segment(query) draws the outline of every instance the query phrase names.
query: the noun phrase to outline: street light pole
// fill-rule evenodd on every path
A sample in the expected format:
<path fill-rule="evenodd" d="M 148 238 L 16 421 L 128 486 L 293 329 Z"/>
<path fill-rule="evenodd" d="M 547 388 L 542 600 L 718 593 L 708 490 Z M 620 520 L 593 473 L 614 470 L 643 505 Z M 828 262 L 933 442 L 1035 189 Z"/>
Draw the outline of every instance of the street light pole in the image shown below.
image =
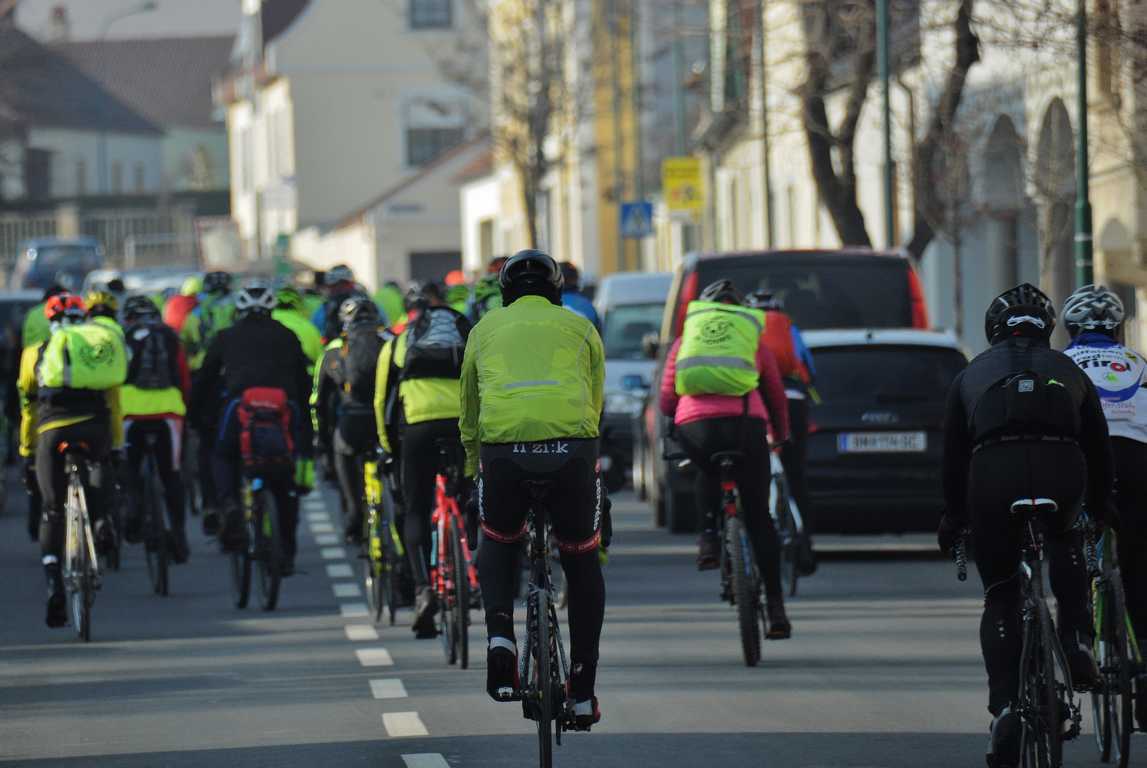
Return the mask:
<path fill-rule="evenodd" d="M 1077 17 L 1076 22 L 1078 67 L 1077 72 L 1077 120 L 1078 124 L 1076 158 L 1076 198 L 1074 247 L 1076 280 L 1078 285 L 1094 283 L 1093 266 L 1093 252 L 1092 211 L 1089 196 L 1088 80 L 1087 75 L 1087 27 L 1086 0 L 1077 0 Z"/>
<path fill-rule="evenodd" d="M 877 0 L 877 50 L 879 75 L 882 83 L 883 183 L 885 239 L 886 246 L 891 249 L 895 242 L 893 200 L 893 186 L 891 134 L 890 85 L 889 17 L 888 0 Z"/>

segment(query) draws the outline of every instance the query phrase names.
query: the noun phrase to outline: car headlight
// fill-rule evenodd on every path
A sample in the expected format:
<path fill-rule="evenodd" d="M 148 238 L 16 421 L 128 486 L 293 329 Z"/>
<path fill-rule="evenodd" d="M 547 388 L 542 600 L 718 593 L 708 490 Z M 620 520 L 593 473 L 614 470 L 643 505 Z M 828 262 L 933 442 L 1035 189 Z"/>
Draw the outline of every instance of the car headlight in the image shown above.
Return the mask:
<path fill-rule="evenodd" d="M 614 392 L 606 395 L 605 404 L 605 411 L 608 413 L 613 413 L 631 416 L 636 416 L 640 414 L 643 406 L 643 397 L 634 393 L 626 392 Z"/>

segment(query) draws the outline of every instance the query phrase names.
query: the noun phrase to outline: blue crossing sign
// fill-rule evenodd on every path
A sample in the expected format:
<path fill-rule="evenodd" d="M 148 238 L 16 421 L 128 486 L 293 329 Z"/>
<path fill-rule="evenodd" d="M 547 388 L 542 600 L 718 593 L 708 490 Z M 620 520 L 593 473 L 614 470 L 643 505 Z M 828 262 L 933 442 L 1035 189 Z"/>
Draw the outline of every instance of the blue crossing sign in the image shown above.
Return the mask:
<path fill-rule="evenodd" d="M 648 237 L 653 234 L 653 208 L 651 202 L 640 201 L 622 203 L 620 209 L 620 226 L 622 237 L 628 239 L 638 239 Z"/>

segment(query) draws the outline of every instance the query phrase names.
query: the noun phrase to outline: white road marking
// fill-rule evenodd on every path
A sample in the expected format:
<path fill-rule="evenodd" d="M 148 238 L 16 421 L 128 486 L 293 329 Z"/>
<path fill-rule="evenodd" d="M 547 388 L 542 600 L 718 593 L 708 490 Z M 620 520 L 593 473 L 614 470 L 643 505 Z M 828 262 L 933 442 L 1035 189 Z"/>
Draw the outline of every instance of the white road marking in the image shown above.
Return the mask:
<path fill-rule="evenodd" d="M 408 695 L 402 681 L 396 678 L 386 678 L 369 680 L 372 694 L 375 699 L 389 699 L 406 698 Z"/>
<path fill-rule="evenodd" d="M 356 649 L 355 653 L 361 666 L 365 667 L 380 666 L 393 666 L 393 660 L 388 652 L 385 648 L 378 647 L 370 648 Z"/>
<path fill-rule="evenodd" d="M 394 713 L 386 713 L 381 716 L 388 736 L 395 738 L 416 737 L 429 735 L 417 712 L 398 712 Z"/>
<path fill-rule="evenodd" d="M 336 598 L 340 598 L 361 597 L 361 591 L 357 583 L 351 582 L 337 583 L 332 585 L 333 593 Z"/>
<path fill-rule="evenodd" d="M 343 603 L 339 605 L 340 613 L 343 618 L 363 618 L 368 616 L 368 608 L 366 604 L 362 602 L 354 602 L 350 603 Z"/>
<path fill-rule="evenodd" d="M 334 533 L 334 528 L 332 524 L 328 522 L 312 522 L 310 525 L 311 532 L 315 534 L 321 534 Z"/>
<path fill-rule="evenodd" d="M 346 553 L 344 547 L 325 547 L 320 550 L 320 554 L 323 559 L 331 560 L 336 559 L 342 559 L 346 557 Z"/>
<path fill-rule="evenodd" d="M 346 625 L 345 632 L 348 640 L 356 642 L 376 640 L 379 638 L 378 632 L 373 626 L 367 625 Z"/>
<path fill-rule="evenodd" d="M 346 563 L 336 563 L 326 565 L 326 572 L 328 577 L 333 579 L 340 578 L 349 578 L 353 576 L 352 566 Z"/>
<path fill-rule="evenodd" d="M 306 516 L 309 522 L 315 523 L 330 522 L 330 514 L 324 511 L 310 511 Z"/>
<path fill-rule="evenodd" d="M 323 533 L 314 535 L 317 544 L 322 547 L 337 546 L 340 542 L 338 535 L 333 533 Z"/>
<path fill-rule="evenodd" d="M 303 503 L 304 508 L 308 511 L 325 511 L 326 509 L 325 503 L 321 499 L 310 497 L 305 499 Z"/>
<path fill-rule="evenodd" d="M 449 764 L 441 754 L 435 753 L 424 753 L 420 754 L 410 754 L 401 756 L 406 768 L 450 768 Z"/>

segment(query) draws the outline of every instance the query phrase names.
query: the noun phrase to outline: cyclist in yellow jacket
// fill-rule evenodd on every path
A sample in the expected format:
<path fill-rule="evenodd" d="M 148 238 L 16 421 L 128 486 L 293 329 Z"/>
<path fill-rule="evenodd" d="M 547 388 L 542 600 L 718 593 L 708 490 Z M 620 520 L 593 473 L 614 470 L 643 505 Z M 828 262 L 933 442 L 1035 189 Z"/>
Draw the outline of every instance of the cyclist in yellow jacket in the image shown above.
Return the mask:
<path fill-rule="evenodd" d="M 97 547 L 104 551 L 114 546 L 115 532 L 106 514 L 104 465 L 111 451 L 123 447 L 120 388 L 126 376 L 126 353 L 122 338 L 103 325 L 85 322 L 85 305 L 80 297 L 63 293 L 48 300 L 44 313 L 50 324 L 51 336 L 41 345 L 24 350 L 18 381 L 22 406 L 20 453 L 26 457 L 35 454 L 37 480 L 43 500 L 40 540 L 49 593 L 46 621 L 51 628 L 65 625 L 67 618 L 60 560 L 64 543 L 64 505 L 66 484 L 63 445 L 82 446 L 93 463 L 87 485 L 87 498 Z"/>
<path fill-rule="evenodd" d="M 302 294 L 293 286 L 288 284 L 279 288 L 276 294 L 277 306 L 272 312 L 272 318 L 285 326 L 295 334 L 299 341 L 305 355 L 309 361 L 308 374 L 313 374 L 315 365 L 323 355 L 324 348 L 320 331 L 315 327 L 306 314 Z"/>
<path fill-rule="evenodd" d="M 604 582 L 598 555 L 604 499 L 599 469 L 599 426 L 603 405 L 604 357 L 601 339 L 590 321 L 561 307 L 562 272 L 552 258 L 538 250 L 519 251 L 504 263 L 499 278 L 504 308 L 486 314 L 469 335 L 462 369 L 460 430 L 466 453 L 466 475 L 478 477 L 478 505 L 484 537 L 479 558 L 488 637 L 487 692 L 496 702 L 509 700 L 516 685 L 517 665 L 513 617 L 517 565 L 530 495 L 522 491 L 524 481 L 547 480 L 553 484 L 548 494 L 552 527 L 568 587 L 571 654 L 570 688 L 578 728 L 587 729 L 601 718 L 594 692 L 605 597 Z"/>

